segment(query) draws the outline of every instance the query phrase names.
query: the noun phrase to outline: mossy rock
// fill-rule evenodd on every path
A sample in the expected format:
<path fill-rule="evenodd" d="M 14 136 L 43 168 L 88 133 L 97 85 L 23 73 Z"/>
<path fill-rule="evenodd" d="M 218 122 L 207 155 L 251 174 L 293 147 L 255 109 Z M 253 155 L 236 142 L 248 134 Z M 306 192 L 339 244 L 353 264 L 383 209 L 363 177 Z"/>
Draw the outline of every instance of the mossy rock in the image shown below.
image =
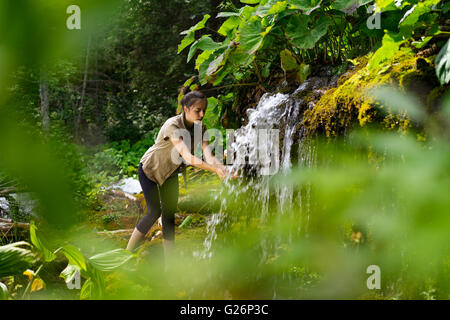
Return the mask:
<path fill-rule="evenodd" d="M 338 81 L 338 86 L 327 91 L 313 107 L 305 110 L 303 120 L 300 125 L 306 129 L 307 135 L 319 134 L 324 133 L 327 137 L 338 135 L 355 126 L 363 126 L 375 122 L 383 124 L 390 129 L 407 130 L 411 125 L 410 119 L 394 116 L 386 112 L 381 113 L 375 101 L 365 93 L 372 88 L 382 85 L 396 86 L 405 92 L 411 92 L 420 97 L 422 104 L 426 105 L 430 103 L 429 95 L 439 96 L 442 92 L 439 88 L 438 80 L 435 75 L 433 63 L 434 57 L 424 59 L 419 57 L 408 47 L 402 47 L 393 57 L 370 70 L 368 66 L 371 54 L 356 59 L 356 68 L 342 75 Z"/>

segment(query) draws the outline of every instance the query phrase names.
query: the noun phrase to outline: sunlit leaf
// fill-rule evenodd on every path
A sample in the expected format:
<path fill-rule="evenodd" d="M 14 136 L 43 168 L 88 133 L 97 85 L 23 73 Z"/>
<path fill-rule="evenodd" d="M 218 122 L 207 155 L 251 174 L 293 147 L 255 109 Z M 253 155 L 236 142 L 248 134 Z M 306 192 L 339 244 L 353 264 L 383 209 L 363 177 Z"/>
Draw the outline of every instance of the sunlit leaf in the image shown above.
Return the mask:
<path fill-rule="evenodd" d="M 261 0 L 240 0 L 240 2 L 247 4 L 256 4 L 260 3 Z"/>
<path fill-rule="evenodd" d="M 133 258 L 133 254 L 128 251 L 124 249 L 116 249 L 110 251 L 99 254 L 93 256 L 88 259 L 90 264 L 95 268 L 101 271 L 111 271 L 121 266 L 127 262 L 132 258 Z"/>
<path fill-rule="evenodd" d="M 183 35 L 187 35 L 199 30 L 203 29 L 204 28 L 206 23 L 211 16 L 209 14 L 205 14 L 202 20 L 195 25 L 193 26 L 189 29 L 181 32 L 180 34 Z"/>
<path fill-rule="evenodd" d="M 239 33 L 240 33 L 239 44 L 249 55 L 254 54 L 261 46 L 263 41 L 263 37 L 261 34 L 263 30 L 261 24 L 261 20 L 257 19 L 253 19 L 241 27 Z"/>
<path fill-rule="evenodd" d="M 8 298 L 9 294 L 8 289 L 6 285 L 4 283 L 0 282 L 0 300 L 8 300 Z"/>
<path fill-rule="evenodd" d="M 62 251 L 69 261 L 69 264 L 74 265 L 83 270 L 86 270 L 86 262 L 80 250 L 76 247 L 72 245 L 68 244 L 69 245 L 65 245 L 62 247 Z"/>
<path fill-rule="evenodd" d="M 48 247 L 45 240 L 43 235 L 40 233 L 35 224 L 33 220 L 30 224 L 30 238 L 33 245 L 42 253 L 43 257 L 46 262 L 50 262 L 54 260 L 56 256 Z"/>
<path fill-rule="evenodd" d="M 232 32 L 240 23 L 240 18 L 237 16 L 232 16 L 226 20 L 221 26 L 218 31 L 218 33 L 224 36 L 231 36 Z"/>
<path fill-rule="evenodd" d="M 302 10 L 305 15 L 309 15 L 314 11 L 319 8 L 320 8 L 320 4 L 323 0 L 290 0 L 288 1 L 292 8 L 298 9 Z"/>
<path fill-rule="evenodd" d="M 382 45 L 375 53 L 372 57 L 368 64 L 369 70 L 373 70 L 379 66 L 382 62 L 391 59 L 398 50 L 401 44 L 405 42 L 400 35 L 391 32 L 387 32 L 384 36 L 382 40 Z"/>
<path fill-rule="evenodd" d="M 373 2 L 373 0 L 337 0 L 332 4 L 333 8 L 341 11 L 347 14 L 352 14 L 358 8 L 371 2 Z"/>
<path fill-rule="evenodd" d="M 308 16 L 292 16 L 286 29 L 286 35 L 292 44 L 301 49 L 308 49 L 313 48 L 319 39 L 327 33 L 328 28 L 331 23 L 330 19 L 326 16 L 321 16 L 311 29 L 310 31 L 308 28 L 308 24 L 309 20 Z"/>

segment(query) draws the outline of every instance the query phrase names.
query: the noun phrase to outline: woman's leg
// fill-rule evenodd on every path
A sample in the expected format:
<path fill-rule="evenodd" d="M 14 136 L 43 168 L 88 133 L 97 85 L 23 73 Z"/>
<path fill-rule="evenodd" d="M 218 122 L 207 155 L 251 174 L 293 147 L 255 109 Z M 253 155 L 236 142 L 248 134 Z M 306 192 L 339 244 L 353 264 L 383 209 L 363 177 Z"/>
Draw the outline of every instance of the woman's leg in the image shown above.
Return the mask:
<path fill-rule="evenodd" d="M 157 184 L 151 180 L 147 178 L 142 168 L 142 164 L 140 164 L 138 171 L 139 180 L 143 191 L 146 202 L 147 208 L 147 212 L 145 216 L 139 221 L 131 236 L 128 245 L 126 249 L 132 251 L 138 246 L 152 226 L 161 214 L 161 208 L 159 192 Z"/>
<path fill-rule="evenodd" d="M 163 240 L 174 240 L 174 232 L 175 228 L 174 219 L 175 212 L 177 211 L 178 197 L 179 188 L 178 181 L 178 173 L 176 172 L 168 178 L 163 184 L 160 188 L 161 205 L 162 213 L 162 222 Z"/>
<path fill-rule="evenodd" d="M 175 229 L 174 216 L 177 210 L 178 198 L 178 173 L 176 172 L 164 182 L 160 189 L 162 216 L 163 240 L 163 244 L 165 260 L 165 270 L 167 270 L 170 263 L 170 258 L 172 254 L 174 241 L 174 233 Z"/>

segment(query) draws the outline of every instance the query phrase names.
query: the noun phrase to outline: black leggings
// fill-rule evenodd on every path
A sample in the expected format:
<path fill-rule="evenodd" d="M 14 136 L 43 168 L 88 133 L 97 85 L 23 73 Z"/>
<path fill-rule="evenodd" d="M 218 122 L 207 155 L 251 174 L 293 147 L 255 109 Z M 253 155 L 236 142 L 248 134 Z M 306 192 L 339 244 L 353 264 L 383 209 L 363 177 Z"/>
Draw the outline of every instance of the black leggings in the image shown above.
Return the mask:
<path fill-rule="evenodd" d="M 148 232 L 157 219 L 162 215 L 162 222 L 163 238 L 167 240 L 174 240 L 174 215 L 177 209 L 178 197 L 178 170 L 175 171 L 160 187 L 153 181 L 147 178 L 142 168 L 142 162 L 139 166 L 138 173 L 140 183 L 143 191 L 147 206 L 147 214 L 140 220 L 136 226 L 137 230 L 144 234 Z"/>

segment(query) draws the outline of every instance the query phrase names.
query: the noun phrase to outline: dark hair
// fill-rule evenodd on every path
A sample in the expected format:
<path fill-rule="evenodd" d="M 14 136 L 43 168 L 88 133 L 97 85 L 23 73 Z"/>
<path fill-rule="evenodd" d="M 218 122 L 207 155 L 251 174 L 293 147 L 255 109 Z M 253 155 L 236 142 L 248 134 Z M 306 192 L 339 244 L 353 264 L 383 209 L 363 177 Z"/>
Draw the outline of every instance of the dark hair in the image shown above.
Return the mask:
<path fill-rule="evenodd" d="M 183 96 L 180 102 L 182 107 L 185 106 L 189 108 L 193 105 L 196 101 L 206 99 L 206 97 L 202 92 L 198 91 L 192 91 Z"/>

